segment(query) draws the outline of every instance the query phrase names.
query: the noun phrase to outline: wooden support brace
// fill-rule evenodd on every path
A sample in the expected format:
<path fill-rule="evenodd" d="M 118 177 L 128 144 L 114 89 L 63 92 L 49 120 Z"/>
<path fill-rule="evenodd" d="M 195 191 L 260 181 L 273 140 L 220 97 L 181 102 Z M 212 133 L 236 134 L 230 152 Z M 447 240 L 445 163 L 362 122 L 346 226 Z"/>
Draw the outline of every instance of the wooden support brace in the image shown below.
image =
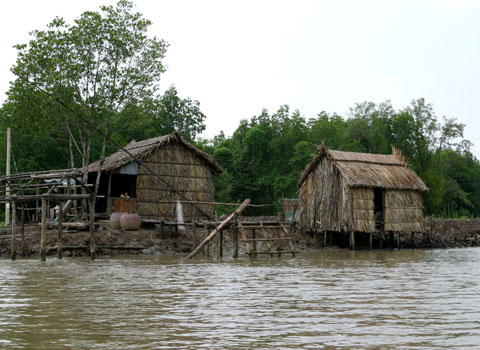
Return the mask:
<path fill-rule="evenodd" d="M 189 254 L 186 258 L 189 259 L 196 255 L 215 235 L 219 232 L 233 219 L 237 216 L 247 207 L 250 202 L 250 199 L 246 199 L 240 206 L 239 208 L 238 208 L 231 214 L 216 228 L 204 239 L 196 249 Z"/>

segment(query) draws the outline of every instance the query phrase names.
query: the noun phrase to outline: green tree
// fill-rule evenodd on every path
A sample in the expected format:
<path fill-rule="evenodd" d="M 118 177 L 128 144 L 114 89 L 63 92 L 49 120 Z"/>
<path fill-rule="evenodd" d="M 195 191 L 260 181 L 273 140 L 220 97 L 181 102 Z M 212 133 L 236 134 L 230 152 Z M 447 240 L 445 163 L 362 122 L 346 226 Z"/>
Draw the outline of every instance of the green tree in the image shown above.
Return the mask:
<path fill-rule="evenodd" d="M 92 143 L 96 131 L 100 130 L 107 135 L 112 133 L 112 123 L 119 114 L 130 106 L 153 97 L 159 86 L 160 75 L 165 69 L 162 61 L 165 54 L 167 45 L 163 40 L 147 37 L 147 31 L 151 23 L 140 14 L 132 12 L 133 4 L 126 0 L 120 0 L 116 6 L 102 6 L 99 12 L 86 11 L 69 26 L 62 18 L 55 18 L 44 31 L 36 30 L 31 33 L 33 39 L 27 44 L 17 45 L 18 57 L 12 71 L 17 77 L 11 86 L 8 94 L 10 102 L 16 104 L 12 118 L 16 124 L 20 124 L 24 115 L 19 113 L 24 109 L 33 109 L 38 100 L 43 108 L 42 115 L 30 114 L 29 118 L 38 120 L 39 124 L 54 125 L 66 132 L 69 137 L 71 146 L 71 164 L 75 166 L 73 152 L 77 151 L 81 156 L 82 168 L 90 163 Z M 102 139 L 101 155 L 105 153 L 106 139 Z M 63 101 L 61 107 L 56 101 Z"/>

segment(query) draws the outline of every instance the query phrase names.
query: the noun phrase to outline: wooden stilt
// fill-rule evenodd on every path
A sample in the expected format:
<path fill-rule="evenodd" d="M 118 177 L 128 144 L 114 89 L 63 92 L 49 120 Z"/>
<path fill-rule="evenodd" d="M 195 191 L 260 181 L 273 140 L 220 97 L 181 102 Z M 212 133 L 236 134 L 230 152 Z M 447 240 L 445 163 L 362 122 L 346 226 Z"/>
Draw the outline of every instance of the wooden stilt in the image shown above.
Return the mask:
<path fill-rule="evenodd" d="M 42 198 L 42 206 L 41 235 L 41 248 L 40 253 L 41 261 L 46 261 L 46 220 L 47 202 L 46 197 Z"/>
<path fill-rule="evenodd" d="M 196 229 L 197 231 L 197 225 L 196 221 L 193 221 L 192 234 L 192 238 L 193 244 L 192 249 L 194 249 L 197 245 L 197 234 Z"/>
<path fill-rule="evenodd" d="M 399 249 L 401 248 L 400 237 L 400 232 L 398 232 L 397 235 L 397 248 Z"/>
<path fill-rule="evenodd" d="M 353 250 L 355 250 L 355 238 L 354 231 L 351 231 L 350 234 L 350 248 Z"/>
<path fill-rule="evenodd" d="M 96 248 L 95 241 L 94 228 L 95 208 L 95 204 L 94 199 L 89 199 L 90 215 L 90 221 L 89 225 L 90 231 L 90 256 L 93 261 L 96 257 Z"/>
<path fill-rule="evenodd" d="M 217 259 L 221 259 L 223 256 L 223 230 L 221 230 L 218 235 L 217 238 Z"/>
<path fill-rule="evenodd" d="M 235 219 L 233 223 L 233 256 L 234 258 L 238 258 L 239 242 L 239 233 L 238 224 L 236 218 Z"/>
<path fill-rule="evenodd" d="M 204 247 L 204 255 L 208 257 L 210 256 L 210 248 L 209 244 L 206 244 Z M 205 227 L 206 231 L 206 235 L 207 233 L 208 235 L 209 229 L 208 223 Z"/>
<path fill-rule="evenodd" d="M 381 238 L 380 243 L 380 248 L 382 249 L 384 248 L 385 238 L 385 232 L 382 230 L 380 233 Z"/>
<path fill-rule="evenodd" d="M 165 239 L 164 228 L 164 223 L 163 219 L 160 223 L 160 228 L 161 238 L 164 239 Z"/>
<path fill-rule="evenodd" d="M 255 239 L 256 239 L 256 230 L 254 229 L 252 229 L 252 237 L 254 240 L 252 241 L 253 257 L 256 257 L 257 256 L 256 251 L 257 253 L 257 243 Z"/>
<path fill-rule="evenodd" d="M 373 233 L 370 232 L 369 235 L 369 246 L 371 250 L 373 247 Z"/>
<path fill-rule="evenodd" d="M 35 223 L 38 224 L 39 222 L 39 214 L 40 210 L 39 206 L 39 202 L 40 201 L 36 200 L 36 204 L 35 219 Z M 35 180 L 36 186 L 36 194 L 37 196 L 41 193 L 40 192 L 38 185 L 38 180 Z"/>
<path fill-rule="evenodd" d="M 64 203 L 60 201 L 60 209 L 58 215 L 58 222 L 57 241 L 57 249 L 58 259 L 62 259 L 63 255 L 63 246 L 62 241 L 63 227 L 63 209 Z"/>
<path fill-rule="evenodd" d="M 326 247 L 327 243 L 327 230 L 325 230 L 324 233 L 324 239 L 323 246 Z"/>
<path fill-rule="evenodd" d="M 16 211 L 16 205 L 15 201 L 12 201 L 11 206 L 12 210 L 11 219 L 12 232 L 11 247 L 11 260 L 16 260 Z"/>
<path fill-rule="evenodd" d="M 22 257 L 25 257 L 26 256 L 25 245 L 25 203 L 22 202 L 21 209 L 21 253 Z"/>

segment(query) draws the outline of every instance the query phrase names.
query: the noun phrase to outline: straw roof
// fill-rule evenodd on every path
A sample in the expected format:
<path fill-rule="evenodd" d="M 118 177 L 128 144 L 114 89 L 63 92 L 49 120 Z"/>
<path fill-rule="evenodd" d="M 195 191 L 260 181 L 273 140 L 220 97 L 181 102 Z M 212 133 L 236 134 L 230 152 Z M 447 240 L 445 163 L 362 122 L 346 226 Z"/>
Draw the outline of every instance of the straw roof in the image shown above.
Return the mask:
<path fill-rule="evenodd" d="M 349 152 L 330 150 L 323 144 L 318 154 L 314 159 L 306 168 L 302 174 L 299 184 L 301 185 L 323 157 L 328 157 L 336 166 L 347 182 L 350 187 L 375 187 L 389 189 L 428 191 L 428 188 L 422 180 L 414 171 L 409 168 L 401 153 L 398 149 L 392 148 L 393 154 L 389 155 Z"/>
<path fill-rule="evenodd" d="M 193 146 L 193 145 L 183 139 L 177 132 L 170 133 L 172 134 L 156 137 L 141 141 L 132 141 L 124 148 L 138 159 L 143 159 L 159 148 L 173 142 L 177 142 L 183 145 L 187 149 L 192 152 L 197 156 L 203 159 L 212 170 L 218 173 L 223 172 L 223 169 L 206 153 Z M 102 171 L 110 171 L 116 169 L 135 160 L 131 156 L 122 150 L 120 150 L 105 158 L 102 167 Z M 99 166 L 99 161 L 92 163 L 89 167 L 89 171 L 97 171 Z"/>

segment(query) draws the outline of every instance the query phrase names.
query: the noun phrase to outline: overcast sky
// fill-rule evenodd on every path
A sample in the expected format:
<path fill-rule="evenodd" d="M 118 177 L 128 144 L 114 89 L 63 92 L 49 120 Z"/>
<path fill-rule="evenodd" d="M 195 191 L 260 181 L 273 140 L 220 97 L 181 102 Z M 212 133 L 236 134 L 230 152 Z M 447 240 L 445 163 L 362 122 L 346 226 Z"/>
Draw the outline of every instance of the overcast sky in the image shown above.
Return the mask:
<path fill-rule="evenodd" d="M 406 107 L 412 99 L 423 97 L 432 104 L 439 118 L 443 116 L 454 117 L 466 125 L 465 137 L 475 144 L 473 152 L 480 159 L 480 89 L 480 0 L 422 0 L 385 1 L 352 0 L 310 1 L 305 0 L 285 1 L 228 1 L 136 0 L 137 10 L 154 22 L 149 33 L 164 39 L 170 44 L 165 61 L 169 70 L 163 75 L 162 89 L 175 84 L 181 96 L 199 100 L 203 112 L 207 115 L 205 137 L 211 138 L 223 129 L 228 136 L 236 129 L 240 120 L 258 115 L 264 107 L 274 113 L 283 103 L 300 110 L 305 117 L 313 117 L 321 111 L 334 112 L 344 115 L 356 102 L 371 101 L 378 103 L 390 98 L 395 109 Z M 42 29 L 57 15 L 70 22 L 86 10 L 98 10 L 100 5 L 113 4 L 117 1 L 16 0 L 3 3 L 0 15 L 0 99 L 4 100 L 9 81 L 14 79 L 9 70 L 16 58 L 15 44 L 28 42 L 30 30 Z"/>

